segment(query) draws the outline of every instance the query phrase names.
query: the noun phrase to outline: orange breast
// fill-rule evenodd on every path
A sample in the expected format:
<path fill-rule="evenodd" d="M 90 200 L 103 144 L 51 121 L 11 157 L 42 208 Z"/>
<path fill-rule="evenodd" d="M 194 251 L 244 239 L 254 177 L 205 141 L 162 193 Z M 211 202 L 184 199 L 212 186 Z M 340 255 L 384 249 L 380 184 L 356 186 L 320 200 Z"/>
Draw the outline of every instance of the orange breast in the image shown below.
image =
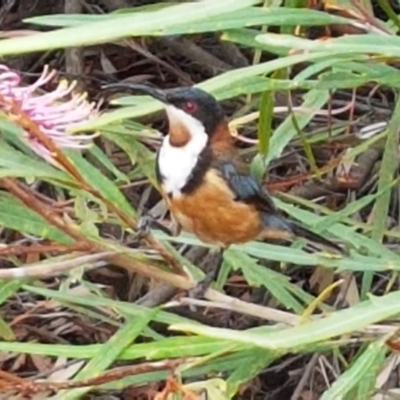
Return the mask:
<path fill-rule="evenodd" d="M 216 171 L 211 170 L 205 176 L 204 183 L 189 196 L 183 196 L 166 200 L 171 211 L 174 217 L 184 230 L 195 234 L 204 242 L 224 246 L 235 243 L 242 243 L 256 239 L 262 234 L 262 228 L 258 212 L 253 206 L 238 202 L 234 200 L 234 195 L 226 185 L 225 181 L 220 177 Z"/>

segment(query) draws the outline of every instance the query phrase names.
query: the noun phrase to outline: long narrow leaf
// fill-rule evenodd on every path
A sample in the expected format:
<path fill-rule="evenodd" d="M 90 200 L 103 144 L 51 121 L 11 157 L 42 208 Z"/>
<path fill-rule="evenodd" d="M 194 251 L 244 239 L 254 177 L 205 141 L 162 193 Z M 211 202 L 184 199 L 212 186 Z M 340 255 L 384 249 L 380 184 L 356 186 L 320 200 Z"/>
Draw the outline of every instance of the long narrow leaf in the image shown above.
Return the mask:
<path fill-rule="evenodd" d="M 225 12 L 228 7 L 231 11 L 239 10 L 258 3 L 260 0 L 238 0 L 234 2 L 230 0 L 220 0 L 216 2 L 212 0 L 207 0 L 199 3 L 195 2 L 185 3 L 152 12 L 148 19 L 140 14 L 123 14 L 112 19 L 87 25 L 61 29 L 51 32 L 42 33 L 28 37 L 19 37 L 0 41 L 0 56 L 31 52 L 103 43 L 121 39 L 133 35 L 141 35 L 164 30 L 173 25 L 180 24 L 182 20 L 189 24 L 204 18 L 208 18 Z M 179 14 L 179 18 L 173 17 Z"/>
<path fill-rule="evenodd" d="M 398 137 L 400 121 L 400 99 L 398 99 L 395 109 L 387 130 L 387 136 L 385 148 L 379 175 L 378 191 L 381 192 L 375 203 L 373 211 L 373 220 L 372 239 L 378 242 L 381 242 L 387 225 L 387 217 L 389 209 L 391 195 L 391 191 L 384 189 L 390 186 L 394 180 L 393 176 L 398 167 Z M 371 287 L 373 278 L 373 274 L 365 271 L 362 284 L 361 296 L 364 298 Z"/>
<path fill-rule="evenodd" d="M 23 204 L 16 197 L 4 192 L 0 192 L 0 225 L 21 232 L 25 232 L 39 237 L 53 240 L 63 244 L 71 244 L 74 242 L 70 237 L 54 227 L 50 226 L 46 220 Z"/>
<path fill-rule="evenodd" d="M 376 370 L 376 366 L 382 364 L 385 358 L 385 355 L 387 351 L 386 338 L 378 340 L 371 343 L 363 352 L 361 356 L 350 366 L 348 370 L 343 373 L 333 384 L 331 388 L 322 395 L 321 400 L 335 400 L 339 398 L 344 398 L 349 392 L 363 381 L 368 382 L 373 389 L 375 381 L 374 377 Z M 371 398 L 372 393 L 365 393 L 363 397 L 356 397 L 359 398 Z M 366 379 L 368 374 L 370 379 Z"/>
<path fill-rule="evenodd" d="M 103 345 L 101 349 L 85 366 L 75 377 L 76 380 L 87 379 L 97 376 L 112 364 L 118 357 L 136 338 L 149 323 L 158 311 L 156 308 L 155 309 L 144 312 L 137 318 L 133 318 L 127 321 L 124 326 L 109 339 L 107 343 Z M 82 395 L 90 390 L 90 386 L 84 388 L 76 389 L 69 391 L 62 391 L 52 398 L 61 400 L 74 399 Z"/>
<path fill-rule="evenodd" d="M 234 330 L 213 328 L 207 326 L 179 324 L 171 327 L 174 330 L 189 332 L 216 338 L 228 340 L 239 343 L 246 343 L 259 347 L 277 351 L 290 351 L 317 342 L 330 339 L 342 335 L 361 330 L 371 324 L 379 322 L 391 317 L 400 313 L 400 292 L 394 292 L 387 295 L 379 297 L 375 297 L 371 300 L 365 301 L 349 309 L 338 311 L 324 318 L 317 319 L 292 328 L 288 328 L 280 331 L 261 335 L 248 332 L 239 332 Z"/>

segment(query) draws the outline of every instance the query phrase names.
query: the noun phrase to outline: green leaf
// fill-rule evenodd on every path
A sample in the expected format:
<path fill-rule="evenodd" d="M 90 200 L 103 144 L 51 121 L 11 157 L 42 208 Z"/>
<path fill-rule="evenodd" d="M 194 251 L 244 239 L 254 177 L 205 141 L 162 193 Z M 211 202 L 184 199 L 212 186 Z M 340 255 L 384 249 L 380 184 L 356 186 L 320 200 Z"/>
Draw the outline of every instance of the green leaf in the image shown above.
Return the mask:
<path fill-rule="evenodd" d="M 392 6 L 388 0 L 378 0 L 378 3 L 381 8 L 394 24 L 397 28 L 397 32 L 400 28 L 400 21 L 396 13 L 393 9 Z"/>
<path fill-rule="evenodd" d="M 57 14 L 33 17 L 24 19 L 24 23 L 50 26 L 57 27 L 70 27 L 84 25 L 90 23 L 102 21 L 113 20 L 120 15 L 138 13 L 145 13 L 159 10 L 170 6 L 180 4 L 177 2 L 164 2 L 162 3 L 152 4 L 141 6 L 136 6 L 133 8 L 120 8 L 108 14 L 97 15 L 93 14 Z"/>
<path fill-rule="evenodd" d="M 348 88 L 352 88 L 364 85 L 370 81 L 370 78 L 367 76 L 361 76 L 354 73 L 350 71 L 339 71 L 335 72 L 330 72 L 324 73 L 319 76 L 319 82 L 316 88 L 323 90 L 332 89 L 332 90 L 341 88 L 345 89 Z"/>
<path fill-rule="evenodd" d="M 78 169 L 83 178 L 93 187 L 106 199 L 114 205 L 118 207 L 128 215 L 132 217 L 136 217 L 136 213 L 125 197 L 114 183 L 104 175 L 95 167 L 86 160 L 81 154 L 67 150 L 66 153 Z"/>
<path fill-rule="evenodd" d="M 396 36 L 382 35 L 375 34 L 347 35 L 333 39 L 329 39 L 322 41 L 305 39 L 290 35 L 266 33 L 258 36 L 256 40 L 263 44 L 270 45 L 281 46 L 290 49 L 294 48 L 304 50 L 311 52 L 320 52 L 331 51 L 331 55 L 346 54 L 378 54 L 387 57 L 400 57 L 400 38 Z"/>
<path fill-rule="evenodd" d="M 258 350 L 254 352 L 253 356 L 249 356 L 249 361 L 240 365 L 234 370 L 230 376 L 227 381 L 228 386 L 227 395 L 231 398 L 237 393 L 242 385 L 250 381 L 254 378 L 264 369 L 276 359 L 276 354 L 271 353 L 267 351 L 265 352 L 259 352 Z"/>
<path fill-rule="evenodd" d="M 140 334 L 152 319 L 158 311 L 156 307 L 155 309 L 146 311 L 141 314 L 139 318 L 133 318 L 126 321 L 125 325 L 116 332 L 105 344 L 101 346 L 101 350 L 97 353 L 94 356 L 75 377 L 75 380 L 80 380 L 92 378 L 97 376 L 108 368 L 118 357 Z M 76 399 L 89 391 L 91 387 L 86 387 L 67 391 L 62 391 L 52 398 L 56 399 Z"/>
<path fill-rule="evenodd" d="M 0 138 L 0 177 L 21 177 L 40 178 L 55 181 L 71 182 L 71 178 L 65 173 L 37 158 L 33 158 L 12 147 L 5 141 Z"/>
<path fill-rule="evenodd" d="M 136 118 L 141 116 L 148 115 L 160 110 L 161 106 L 158 102 L 151 100 L 146 100 L 138 106 L 128 107 L 123 107 L 116 110 L 106 112 L 97 118 L 90 122 L 81 125 L 76 127 L 75 130 L 77 132 L 82 131 L 93 130 L 97 130 L 102 127 L 117 122 L 127 119 L 132 118 Z"/>
<path fill-rule="evenodd" d="M 234 2 L 230 0 L 220 0 L 216 2 L 212 0 L 206 0 L 199 3 L 195 2 L 185 3 L 152 12 L 150 17 L 139 13 L 133 13 L 117 15 L 110 19 L 80 26 L 61 29 L 51 32 L 46 32 L 34 35 L 3 40 L 0 43 L 0 56 L 11 55 L 71 47 L 98 44 L 122 39 L 126 37 L 161 33 L 175 25 L 181 24 L 181 20 L 193 24 L 199 20 L 209 18 L 226 12 L 228 7 L 231 11 L 240 10 L 259 2 L 259 0 L 238 0 Z"/>
<path fill-rule="evenodd" d="M 327 229 L 334 224 L 341 221 L 345 218 L 354 214 L 361 210 L 376 199 L 382 195 L 385 191 L 390 191 L 395 184 L 397 184 L 400 178 L 399 179 L 392 181 L 389 186 L 383 189 L 383 191 L 379 191 L 373 194 L 364 196 L 353 202 L 348 203 L 342 210 L 339 210 L 332 214 L 323 218 L 320 222 L 315 225 L 315 231 L 321 232 Z"/>
<path fill-rule="evenodd" d="M 223 31 L 227 30 L 253 26 L 266 25 L 293 26 L 301 25 L 306 26 L 315 26 L 335 23 L 340 24 L 349 24 L 350 20 L 342 17 L 327 13 L 309 9 L 270 7 L 253 7 L 245 9 L 226 13 L 222 16 L 220 15 L 206 19 L 198 20 L 195 25 L 187 23 L 172 26 L 161 30 L 158 34 L 165 35 L 191 34 L 204 32 Z"/>
<path fill-rule="evenodd" d="M 179 19 L 179 23 L 169 20 L 163 25 L 161 23 L 159 29 L 155 29 L 151 19 L 157 17 L 156 13 L 148 14 L 144 12 L 140 15 L 148 20 L 148 26 L 141 29 L 136 26 L 132 31 L 132 35 L 143 35 L 150 36 L 190 34 L 197 33 L 219 31 L 244 27 L 263 25 L 272 25 L 295 26 L 299 25 L 314 26 L 332 24 L 345 24 L 351 22 L 351 20 L 331 14 L 315 10 L 294 8 L 273 8 L 247 7 L 233 12 L 230 6 L 228 11 L 223 14 L 209 17 L 204 17 L 200 13 L 196 19 L 196 24 L 188 23 L 186 19 Z M 40 16 L 27 19 L 26 22 L 50 26 L 66 26 L 71 27 L 103 22 L 111 20 L 118 24 L 118 19 L 126 16 L 125 12 L 117 14 L 113 14 L 97 16 L 68 15 Z M 163 9 L 165 15 L 180 11 L 172 11 L 171 8 Z M 129 13 L 130 17 L 140 13 Z"/>
<path fill-rule="evenodd" d="M 117 132 L 113 133 L 109 132 L 104 132 L 104 136 L 109 140 L 113 142 L 121 148 L 128 156 L 132 165 L 132 170 L 135 167 L 141 171 L 143 175 L 149 179 L 154 186 L 157 183 L 155 169 L 155 156 L 154 152 L 152 152 L 138 140 L 134 137 L 126 135 L 120 134 Z"/>
<path fill-rule="evenodd" d="M 12 341 L 16 340 L 14 333 L 10 326 L 6 323 L 4 319 L 0 316 L 0 338 L 4 339 L 6 341 Z"/>
<path fill-rule="evenodd" d="M 290 292 L 290 285 L 289 278 L 275 272 L 266 267 L 259 265 L 250 257 L 243 252 L 231 249 L 229 249 L 224 252 L 224 259 L 236 270 L 241 270 L 247 282 L 253 286 L 258 286 L 262 285 L 283 305 L 288 309 L 291 309 L 300 314 L 304 311 L 304 307 L 294 298 Z"/>
<path fill-rule="evenodd" d="M 398 127 L 400 124 L 400 99 L 398 99 L 391 119 L 387 131 L 387 136 L 385 148 L 379 175 L 378 192 L 379 190 L 380 195 L 376 201 L 374 209 L 374 216 L 373 221 L 374 227 L 372 233 L 372 238 L 375 240 L 381 241 L 386 227 L 386 219 L 388 212 L 391 192 L 386 189 L 392 186 L 396 181 L 393 176 L 394 172 L 397 170 L 398 158 L 398 153 L 397 149 L 398 141 Z"/>
<path fill-rule="evenodd" d="M 0 225 L 20 232 L 25 232 L 39 237 L 53 240 L 63 244 L 72 244 L 74 241 L 70 237 L 51 225 L 43 218 L 38 214 L 27 207 L 21 201 L 10 194 L 5 192 L 0 192 Z"/>
<path fill-rule="evenodd" d="M 155 342 L 145 343 L 139 343 L 131 345 L 118 355 L 118 360 L 125 361 L 131 361 L 143 359 L 150 360 L 158 360 L 166 358 L 179 357 L 196 357 L 218 352 L 224 348 L 231 348 L 231 344 L 224 341 L 201 337 L 176 336 L 163 339 Z M 103 344 L 78 345 L 29 343 L 21 342 L 17 342 L 6 343 L 0 341 L 0 350 L 5 352 L 44 355 L 58 357 L 65 357 L 73 359 L 91 359 L 103 350 Z"/>
<path fill-rule="evenodd" d="M 395 252 L 391 251 L 381 244 L 365 236 L 355 232 L 356 226 L 349 227 L 343 224 L 334 224 L 327 229 L 326 232 L 341 240 L 344 243 L 348 242 L 355 248 L 361 250 L 365 253 L 366 252 L 374 257 L 383 258 L 387 260 L 391 260 L 396 264 L 400 262 L 400 258 Z M 312 229 L 323 218 L 311 212 L 295 207 L 292 205 L 276 199 L 275 201 L 279 208 L 286 212 L 292 217 L 300 221 Z M 312 202 L 301 200 L 297 198 L 300 204 L 309 206 Z M 296 197 L 288 196 L 284 197 L 296 199 Z"/>
<path fill-rule="evenodd" d="M 13 331 L 9 325 L 4 319 L 1 315 L 0 318 L 0 338 L 7 342 L 16 340 L 16 337 Z"/>
<path fill-rule="evenodd" d="M 280 351 L 291 351 L 342 335 L 360 331 L 370 324 L 376 323 L 392 317 L 400 313 L 400 292 L 394 292 L 384 296 L 378 297 L 374 297 L 367 301 L 362 302 L 348 309 L 335 312 L 325 317 L 315 319 L 297 326 L 280 330 L 276 332 L 260 334 L 244 331 L 237 331 L 226 329 L 212 328 L 207 326 L 199 325 L 180 324 L 171 326 L 173 330 L 183 331 L 220 339 L 224 339 L 236 343 L 244 343 L 271 350 Z"/>
<path fill-rule="evenodd" d="M 387 350 L 386 342 L 387 338 L 385 337 L 370 343 L 368 346 L 349 368 L 337 379 L 333 383 L 329 390 L 328 390 L 322 395 L 321 400 L 334 400 L 345 397 L 352 389 L 363 383 L 369 383 L 370 390 L 373 390 L 375 385 L 375 377 L 379 367 L 381 367 L 384 361 Z M 361 397 L 351 397 L 354 398 L 365 399 L 370 398 L 373 393 L 371 391 L 368 393 L 363 393 Z"/>
<path fill-rule="evenodd" d="M 0 280 L 0 305 L 2 305 L 7 299 L 15 294 L 21 287 L 25 282 L 24 282 L 20 280 L 4 281 Z"/>
<path fill-rule="evenodd" d="M 7 299 L 15 294 L 20 288 L 24 284 L 24 280 L 20 280 L 2 281 L 0 279 L 0 305 L 2 305 Z M 15 336 L 13 331 L 7 322 L 0 315 L 0 337 L 7 341 L 12 341 L 16 340 Z"/>
<path fill-rule="evenodd" d="M 38 295 L 55 299 L 66 304 L 76 304 L 90 308 L 97 307 L 101 309 L 104 307 L 109 307 L 119 312 L 123 315 L 127 315 L 137 317 L 141 315 L 147 308 L 128 302 L 118 301 L 97 296 L 71 296 L 71 294 L 58 291 L 26 285 L 25 285 L 23 289 Z M 165 324 L 169 324 L 181 322 L 186 322 L 191 320 L 163 311 L 161 311 L 153 318 L 158 322 Z"/>
<path fill-rule="evenodd" d="M 261 97 L 260 106 L 260 112 L 258 126 L 258 137 L 259 143 L 258 145 L 260 154 L 265 157 L 268 152 L 269 148 L 270 140 L 272 129 L 273 114 L 274 102 L 274 92 L 270 91 L 264 91 Z"/>
<path fill-rule="evenodd" d="M 378 191 L 381 193 L 375 203 L 373 211 L 373 226 L 371 238 L 375 241 L 381 242 L 387 225 L 387 217 L 389 209 L 391 195 L 391 191 L 384 189 L 390 187 L 393 183 L 394 179 L 393 175 L 398 168 L 398 128 L 400 124 L 400 99 L 398 98 L 394 111 L 387 130 L 387 137 L 382 162 L 379 173 Z M 361 296 L 364 298 L 371 288 L 373 277 L 372 273 L 365 272 L 363 278 Z"/>
<path fill-rule="evenodd" d="M 343 57 L 332 56 L 330 59 L 324 60 L 310 65 L 301 71 L 294 77 L 293 82 L 302 86 L 306 80 L 324 71 L 329 70 L 321 74 L 319 79 L 318 88 L 325 89 L 350 88 L 359 86 L 369 81 L 375 81 L 384 85 L 388 85 L 398 87 L 400 82 L 400 75 L 398 70 L 391 66 L 374 61 L 356 60 L 343 62 Z"/>
<path fill-rule="evenodd" d="M 129 181 L 128 177 L 125 174 L 118 170 L 108 157 L 103 151 L 102 149 L 95 145 L 93 145 L 89 150 L 90 154 L 91 154 L 109 171 L 119 180 L 123 182 L 128 183 Z"/>
<path fill-rule="evenodd" d="M 248 47 L 252 49 L 256 49 L 268 52 L 282 56 L 287 55 L 287 48 L 271 45 L 266 45 L 256 40 L 256 37 L 262 32 L 252 29 L 233 29 L 225 32 L 221 35 L 221 40 L 229 41 Z"/>
<path fill-rule="evenodd" d="M 272 160 L 280 156 L 283 150 L 290 141 L 298 134 L 293 124 L 292 116 L 288 116 L 285 120 L 274 132 L 271 139 L 269 150 L 265 162 L 267 165 Z M 298 126 L 302 129 L 308 124 L 315 114 L 329 99 L 329 91 L 315 90 L 310 90 L 304 97 L 303 107 L 310 110 L 310 113 L 305 113 L 296 111 L 294 112 Z"/>
<path fill-rule="evenodd" d="M 211 363 L 203 364 L 182 372 L 181 377 L 191 379 L 192 378 L 198 379 L 199 376 L 203 376 L 221 374 L 227 371 L 234 369 L 239 365 L 245 365 L 252 360 L 248 355 L 248 352 L 241 352 L 233 354 L 218 359 Z M 155 381 L 165 380 L 170 375 L 170 371 L 151 373 L 137 375 L 133 377 L 129 377 L 121 380 L 100 386 L 100 389 L 117 390 L 121 390 L 122 387 L 126 387 L 134 385 L 141 385 Z M 213 399 L 214 400 L 222 400 L 221 398 Z"/>

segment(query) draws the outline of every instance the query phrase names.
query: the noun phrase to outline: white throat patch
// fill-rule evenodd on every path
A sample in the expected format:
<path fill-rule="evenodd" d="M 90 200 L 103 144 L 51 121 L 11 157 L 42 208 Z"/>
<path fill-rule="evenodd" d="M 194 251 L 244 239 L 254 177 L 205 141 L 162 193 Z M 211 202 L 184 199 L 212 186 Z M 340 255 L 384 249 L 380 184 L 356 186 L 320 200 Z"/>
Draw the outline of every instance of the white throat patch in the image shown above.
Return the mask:
<path fill-rule="evenodd" d="M 183 146 L 178 147 L 171 145 L 169 134 L 165 137 L 161 146 L 158 159 L 158 165 L 164 189 L 167 193 L 171 193 L 175 197 L 179 196 L 183 187 L 184 187 L 190 178 L 194 168 L 196 165 L 200 154 L 204 149 L 208 140 L 208 136 L 202 123 L 190 115 L 179 109 L 169 104 L 166 108 L 168 118 L 178 120 L 182 123 L 190 134 L 190 140 Z"/>

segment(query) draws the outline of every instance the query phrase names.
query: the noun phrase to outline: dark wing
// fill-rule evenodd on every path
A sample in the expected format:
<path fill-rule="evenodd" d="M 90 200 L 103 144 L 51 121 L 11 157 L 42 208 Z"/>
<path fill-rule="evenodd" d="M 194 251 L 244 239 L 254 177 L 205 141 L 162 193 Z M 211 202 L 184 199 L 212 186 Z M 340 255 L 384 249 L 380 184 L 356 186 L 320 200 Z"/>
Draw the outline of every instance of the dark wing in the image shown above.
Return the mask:
<path fill-rule="evenodd" d="M 249 173 L 247 167 L 238 163 L 236 164 L 228 160 L 219 161 L 219 170 L 221 175 L 228 184 L 230 188 L 236 195 L 236 200 L 245 202 L 254 205 L 260 213 L 260 216 L 266 229 L 270 229 L 272 231 L 284 232 L 289 234 L 293 234 L 291 226 L 283 215 L 276 207 L 267 191 L 257 180 L 254 176 Z"/>
<path fill-rule="evenodd" d="M 237 201 L 242 201 L 251 204 L 260 212 L 260 216 L 266 229 L 294 234 L 290 223 L 275 205 L 272 199 L 267 191 L 250 172 L 247 166 L 239 162 L 234 162 L 231 160 L 223 159 L 218 161 L 217 168 L 224 179 L 228 184 L 231 190 L 235 193 Z"/>
<path fill-rule="evenodd" d="M 276 207 L 268 193 L 261 185 L 254 176 L 250 174 L 246 166 L 239 163 L 235 163 L 230 160 L 219 160 L 214 167 L 219 170 L 220 173 L 223 178 L 228 184 L 230 188 L 235 194 L 238 201 L 242 201 L 250 203 L 254 203 L 254 205 L 262 211 L 266 212 L 279 213 Z"/>
<path fill-rule="evenodd" d="M 238 201 L 243 201 L 253 205 L 259 210 L 264 226 L 266 230 L 276 230 L 289 233 L 294 236 L 302 237 L 313 243 L 321 245 L 337 252 L 343 251 L 340 247 L 331 241 L 319 235 L 314 233 L 296 222 L 290 220 L 276 207 L 267 191 L 248 170 L 246 167 L 239 163 L 235 163 L 231 160 L 221 159 L 213 167 L 219 170 L 221 175 L 235 194 Z"/>

